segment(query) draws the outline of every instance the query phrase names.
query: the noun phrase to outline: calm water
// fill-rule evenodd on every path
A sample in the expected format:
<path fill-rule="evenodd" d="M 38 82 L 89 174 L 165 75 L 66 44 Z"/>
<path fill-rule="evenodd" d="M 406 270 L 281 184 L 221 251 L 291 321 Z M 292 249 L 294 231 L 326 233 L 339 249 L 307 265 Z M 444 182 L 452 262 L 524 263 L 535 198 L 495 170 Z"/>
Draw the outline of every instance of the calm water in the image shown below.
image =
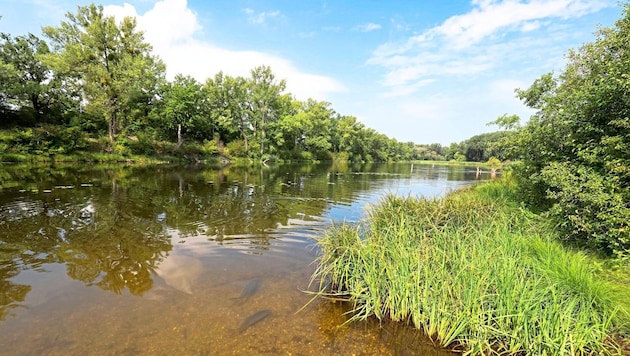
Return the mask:
<path fill-rule="evenodd" d="M 9 355 L 162 354 L 210 355 L 223 354 L 430 354 L 447 354 L 433 347 L 417 331 L 394 324 L 369 321 L 344 325 L 346 305 L 318 300 L 296 314 L 311 298 L 305 291 L 318 253 L 313 243 L 331 223 L 354 222 L 361 218 L 366 205 L 376 202 L 385 194 L 437 196 L 475 181 L 475 169 L 404 164 L 355 167 L 322 165 L 215 169 L 203 167 L 64 166 L 60 168 L 4 165 L 0 166 L 0 344 L 0 353 Z"/>

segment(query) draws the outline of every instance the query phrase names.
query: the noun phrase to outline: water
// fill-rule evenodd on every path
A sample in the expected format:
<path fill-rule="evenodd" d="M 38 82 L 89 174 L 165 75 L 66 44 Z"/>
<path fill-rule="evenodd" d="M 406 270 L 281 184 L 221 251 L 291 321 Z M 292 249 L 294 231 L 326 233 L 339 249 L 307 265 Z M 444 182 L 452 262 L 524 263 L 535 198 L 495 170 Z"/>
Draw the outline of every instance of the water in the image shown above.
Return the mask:
<path fill-rule="evenodd" d="M 354 222 L 362 218 L 366 205 L 377 202 L 385 194 L 439 196 L 475 181 L 475 169 L 404 164 L 358 166 L 320 165 L 214 169 L 205 167 L 129 166 L 0 166 L 0 354 L 14 355 L 155 354 L 298 354 L 302 355 L 339 354 L 449 354 L 436 348 L 417 331 L 397 324 L 372 320 L 345 325 L 347 305 L 318 299 L 296 314 L 309 301 L 308 284 L 318 252 L 314 242 L 331 223 Z"/>

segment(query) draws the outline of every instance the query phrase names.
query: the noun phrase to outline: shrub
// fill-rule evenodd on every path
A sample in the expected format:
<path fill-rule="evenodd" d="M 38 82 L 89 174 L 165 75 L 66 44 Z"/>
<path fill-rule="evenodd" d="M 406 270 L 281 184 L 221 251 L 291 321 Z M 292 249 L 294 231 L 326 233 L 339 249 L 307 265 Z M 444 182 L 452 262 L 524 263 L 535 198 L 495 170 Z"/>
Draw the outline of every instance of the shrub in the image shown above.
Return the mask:
<path fill-rule="evenodd" d="M 566 163 L 552 163 L 541 172 L 542 179 L 549 185 L 548 197 L 555 202 L 547 213 L 555 219 L 565 239 L 623 257 L 630 256 L 630 209 L 619 190 L 612 181 L 597 173 L 591 167 L 577 166 Z"/>
<path fill-rule="evenodd" d="M 204 143 L 201 149 L 203 154 L 209 156 L 217 154 L 219 152 L 219 148 L 218 144 L 216 140 L 204 140 Z"/>
<path fill-rule="evenodd" d="M 236 141 L 229 142 L 226 147 L 225 152 L 225 154 L 229 157 L 246 157 L 245 146 L 244 141 L 242 140 L 234 140 Z"/>

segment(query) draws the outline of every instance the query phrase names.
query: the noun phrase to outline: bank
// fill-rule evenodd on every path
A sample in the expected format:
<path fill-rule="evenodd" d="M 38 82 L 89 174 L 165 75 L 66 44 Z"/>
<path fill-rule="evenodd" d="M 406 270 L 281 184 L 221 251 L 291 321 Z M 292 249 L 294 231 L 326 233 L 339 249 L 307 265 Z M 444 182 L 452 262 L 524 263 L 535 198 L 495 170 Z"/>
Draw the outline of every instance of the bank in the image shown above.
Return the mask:
<path fill-rule="evenodd" d="M 533 355 L 616 354 L 628 353 L 627 345 L 630 326 L 630 267 L 626 264 L 560 244 L 558 234 L 546 220 L 518 204 L 517 185 L 508 177 L 491 182 L 484 183 L 455 192 L 442 199 L 388 196 L 369 210 L 364 221 L 357 225 L 345 225 L 332 228 L 318 242 L 322 252 L 311 282 L 318 285 L 321 297 L 347 301 L 354 307 L 352 320 L 369 318 L 388 319 L 408 324 L 420 330 L 444 347 L 470 354 L 529 354 Z"/>

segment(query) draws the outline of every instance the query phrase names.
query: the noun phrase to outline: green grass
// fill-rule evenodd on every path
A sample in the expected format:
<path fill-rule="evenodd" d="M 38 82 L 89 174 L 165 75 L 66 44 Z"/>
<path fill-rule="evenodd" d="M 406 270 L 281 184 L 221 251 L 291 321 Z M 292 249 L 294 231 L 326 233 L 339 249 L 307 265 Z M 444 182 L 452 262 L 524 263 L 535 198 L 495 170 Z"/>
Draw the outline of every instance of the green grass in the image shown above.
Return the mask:
<path fill-rule="evenodd" d="M 514 201 L 516 186 L 507 179 L 456 192 L 441 200 L 388 196 L 370 210 L 365 221 L 357 226 L 344 225 L 330 229 L 319 242 L 323 252 L 312 281 L 320 280 L 320 295 L 347 300 L 354 305 L 352 321 L 372 317 L 410 323 L 444 346 L 461 350 L 468 354 L 514 354 L 553 355 L 617 354 L 621 352 L 611 336 L 627 334 L 630 297 L 629 287 L 603 277 L 601 259 L 563 247 L 549 226 L 535 215 L 519 207 Z"/>

